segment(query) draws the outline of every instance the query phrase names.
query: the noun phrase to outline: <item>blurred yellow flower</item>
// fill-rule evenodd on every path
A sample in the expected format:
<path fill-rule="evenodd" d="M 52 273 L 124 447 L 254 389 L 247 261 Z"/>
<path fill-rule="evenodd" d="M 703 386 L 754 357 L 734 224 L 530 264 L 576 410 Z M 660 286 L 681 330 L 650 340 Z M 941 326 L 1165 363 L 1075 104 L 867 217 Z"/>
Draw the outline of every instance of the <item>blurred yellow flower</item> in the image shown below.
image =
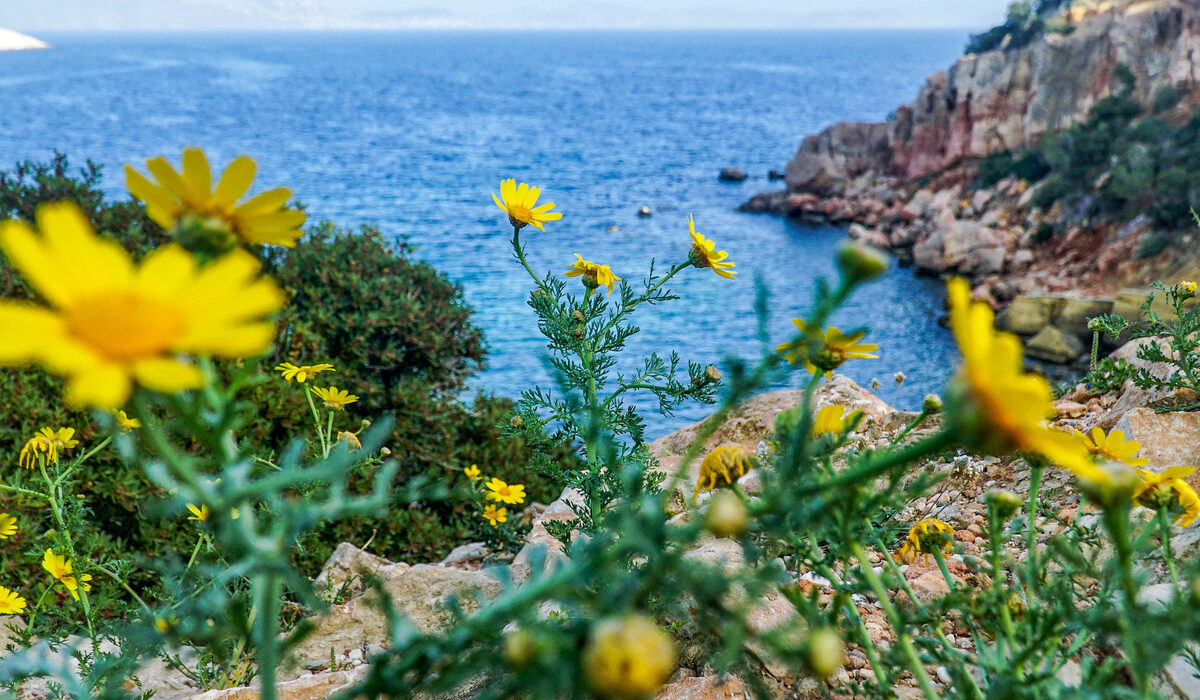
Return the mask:
<path fill-rule="evenodd" d="M 1200 498 L 1192 487 L 1183 479 L 1196 472 L 1195 468 L 1176 466 L 1159 473 L 1136 469 L 1137 474 L 1145 481 L 1134 494 L 1134 502 L 1138 505 L 1156 509 L 1165 508 L 1170 512 L 1179 514 L 1174 522 L 1183 527 L 1189 527 L 1200 515 Z"/>
<path fill-rule="evenodd" d="M 501 193 L 499 198 L 493 191 L 492 196 L 497 206 L 507 214 L 510 224 L 517 228 L 522 228 L 527 225 L 532 225 L 536 228 L 544 231 L 543 223 L 563 218 L 561 213 L 551 211 L 556 205 L 552 202 L 535 207 L 540 194 L 540 189 L 521 182 L 519 187 L 514 179 L 506 179 L 501 182 Z"/>
<path fill-rule="evenodd" d="M 584 285 L 588 290 L 589 296 L 595 288 L 607 286 L 609 296 L 614 288 L 615 282 L 623 279 L 614 275 L 608 265 L 597 264 L 584 260 L 580 255 L 576 254 L 577 261 L 568 267 L 565 276 L 570 277 L 582 276 Z"/>
<path fill-rule="evenodd" d="M 731 269 L 736 266 L 732 261 L 727 261 L 728 255 L 727 251 L 715 251 L 715 242 L 696 232 L 693 217 L 689 215 L 688 220 L 689 232 L 692 243 L 689 255 L 689 259 L 692 265 L 698 268 L 708 268 L 713 270 L 717 275 L 727 279 L 735 279 L 737 273 Z"/>
<path fill-rule="evenodd" d="M 465 476 L 472 481 L 476 481 L 482 478 L 481 476 L 481 472 L 477 465 L 473 464 L 463 470 Z"/>
<path fill-rule="evenodd" d="M 721 485 L 732 485 L 750 469 L 756 465 L 756 458 L 752 453 L 737 445 L 727 444 L 718 447 L 709 452 L 701 462 L 700 472 L 695 487 L 694 494 L 704 491 L 711 490 Z"/>
<path fill-rule="evenodd" d="M 277 188 L 257 195 L 239 204 L 239 200 L 249 191 L 257 169 L 255 161 L 247 156 L 240 156 L 232 161 L 221 176 L 215 187 L 209 162 L 203 150 L 189 147 L 183 152 L 182 173 L 176 171 L 163 156 L 156 157 L 145 162 L 151 175 L 157 182 L 151 180 L 129 165 L 125 166 L 126 184 L 132 195 L 146 204 L 149 217 L 169 231 L 182 222 L 195 221 L 207 227 L 225 231 L 247 244 L 293 247 L 303 233 L 300 228 L 307 218 L 303 212 L 285 208 L 292 193 L 286 188 Z"/>
<path fill-rule="evenodd" d="M 0 615 L 7 615 L 20 614 L 24 613 L 26 606 L 26 601 L 22 596 L 4 586 L 0 586 Z"/>
<path fill-rule="evenodd" d="M 68 378 L 67 401 L 73 405 L 117 410 L 128 399 L 134 382 L 156 391 L 171 393 L 203 385 L 203 373 L 180 355 L 191 354 L 240 358 L 265 352 L 274 337 L 275 324 L 263 318 L 281 308 L 284 296 L 272 280 L 257 277 L 261 264 L 246 251 L 236 250 L 201 268 L 193 256 L 173 243 L 152 251 L 137 266 L 116 242 L 98 236 L 75 204 L 45 204 L 36 211 L 40 235 L 23 222 L 11 221 L 0 224 L 0 245 L 12 264 L 49 303 L 49 309 L 13 300 L 0 301 L 0 364 L 38 363 Z"/>
<path fill-rule="evenodd" d="M 187 518 L 192 521 L 206 522 L 209 519 L 211 512 L 207 505 L 202 505 L 198 506 L 188 502 L 185 507 L 193 514 Z"/>
<path fill-rule="evenodd" d="M 359 397 L 333 386 L 327 388 L 317 387 L 312 387 L 311 391 L 321 399 L 328 410 L 335 411 L 342 411 L 346 405 L 358 401 Z"/>
<path fill-rule="evenodd" d="M 923 518 L 911 527 L 904 543 L 896 554 L 898 559 L 907 563 L 914 561 L 918 553 L 928 555 L 938 550 L 949 554 L 954 536 L 954 530 L 950 525 L 936 518 Z"/>
<path fill-rule="evenodd" d="M 776 351 L 782 354 L 793 365 L 802 363 L 807 370 L 814 374 L 822 372 L 828 377 L 848 359 L 877 359 L 878 344 L 859 343 L 867 333 L 862 331 L 847 335 L 832 326 L 823 331 L 819 329 L 808 333 L 802 338 L 778 345 Z M 793 324 L 801 332 L 805 332 L 807 327 L 806 322 L 802 319 L 792 319 Z M 810 358 L 809 342 L 820 345 L 816 352 L 816 358 Z"/>
<path fill-rule="evenodd" d="M 509 484 L 498 478 L 494 477 L 484 484 L 488 491 L 486 495 L 486 500 L 498 501 L 509 504 L 519 504 L 523 503 L 526 497 L 525 486 L 518 484 Z"/>
<path fill-rule="evenodd" d="M 348 431 L 340 431 L 338 434 L 338 441 L 345 444 L 350 451 L 357 451 L 362 449 L 361 441 L 355 433 Z"/>
<path fill-rule="evenodd" d="M 946 391 L 947 414 L 963 445 L 994 455 L 1020 451 L 1036 454 L 1094 482 L 1106 482 L 1108 477 L 1091 461 L 1076 436 L 1048 427 L 1046 419 L 1055 414 L 1050 386 L 1044 378 L 1024 372 L 1022 345 L 1015 335 L 994 332 L 992 309 L 982 302 L 970 302 L 970 285 L 960 277 L 949 281 L 950 325 L 963 357 L 963 363 Z"/>
<path fill-rule="evenodd" d="M 18 529 L 16 517 L 8 513 L 0 513 L 0 539 L 5 539 L 14 535 Z"/>
<path fill-rule="evenodd" d="M 140 420 L 128 416 L 124 410 L 117 410 L 112 412 L 118 428 L 123 432 L 127 432 L 131 430 L 141 428 Z"/>
<path fill-rule="evenodd" d="M 494 504 L 487 504 L 482 514 L 490 523 L 494 527 L 498 526 L 498 523 L 503 523 L 507 521 L 507 509 L 502 507 L 498 507 Z"/>
<path fill-rule="evenodd" d="M 671 637 L 648 618 L 636 613 L 624 617 L 606 620 L 595 625 L 583 653 L 582 662 L 585 679 L 590 689 L 598 696 L 623 700 L 636 700 L 652 697 L 657 689 L 668 680 L 675 668 L 675 648 Z"/>
<path fill-rule="evenodd" d="M 283 379 L 289 382 L 295 381 L 299 383 L 303 383 L 317 374 L 326 371 L 336 371 L 332 364 L 324 363 L 313 365 L 304 365 L 298 366 L 289 362 L 278 364 L 274 369 L 280 372 Z"/>
<path fill-rule="evenodd" d="M 812 434 L 816 436 L 827 434 L 841 435 L 846 429 L 849 424 L 863 413 L 859 411 L 853 411 L 847 415 L 843 415 L 846 407 L 837 403 L 820 408 L 813 422 Z"/>
<path fill-rule="evenodd" d="M 50 575 L 64 585 L 75 600 L 79 600 L 78 590 L 82 588 L 85 592 L 91 590 L 90 584 L 91 576 L 87 574 L 83 574 L 77 577 L 73 574 L 72 563 L 69 558 L 55 554 L 51 549 L 47 549 L 44 555 L 42 566 Z"/>
<path fill-rule="evenodd" d="M 1188 292 L 1195 293 L 1197 289 L 1197 283 L 1194 281 L 1189 281 L 1185 280 L 1180 282 L 1179 285 L 1180 287 Z"/>
<path fill-rule="evenodd" d="M 20 451 L 18 463 L 24 468 L 33 469 L 41 461 L 45 463 L 56 463 L 58 459 L 58 452 L 54 441 L 41 434 L 37 434 L 26 442 Z"/>
<path fill-rule="evenodd" d="M 1080 441 L 1089 454 L 1105 461 L 1118 461 L 1133 466 L 1142 466 L 1150 463 L 1148 459 L 1135 457 L 1142 447 L 1136 440 L 1126 440 L 1122 430 L 1114 430 L 1106 435 L 1103 429 L 1097 426 L 1090 431 L 1090 436 L 1077 430 L 1072 431 Z"/>

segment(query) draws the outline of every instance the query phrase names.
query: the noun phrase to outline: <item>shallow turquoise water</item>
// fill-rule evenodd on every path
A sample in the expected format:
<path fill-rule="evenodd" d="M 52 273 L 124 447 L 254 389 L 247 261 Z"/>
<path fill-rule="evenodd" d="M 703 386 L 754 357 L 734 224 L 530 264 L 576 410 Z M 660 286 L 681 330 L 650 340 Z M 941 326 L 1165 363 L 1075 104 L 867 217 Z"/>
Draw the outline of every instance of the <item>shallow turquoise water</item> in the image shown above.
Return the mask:
<path fill-rule="evenodd" d="M 752 308 L 756 278 L 771 290 L 773 339 L 787 339 L 790 317 L 807 309 L 817 276 L 833 272 L 831 254 L 844 232 L 734 211 L 753 192 L 777 186 L 765 180 L 768 169 L 782 169 L 804 135 L 837 120 L 881 120 L 894 106 L 912 98 L 926 74 L 948 64 L 961 48 L 965 32 L 386 34 L 63 35 L 47 37 L 56 47 L 51 51 L 0 53 L 0 164 L 47 156 L 55 149 L 106 164 L 112 194 L 123 196 L 118 166 L 163 152 L 176 159 L 184 145 L 202 145 L 220 162 L 246 152 L 260 161 L 260 183 L 290 185 L 315 215 L 346 225 L 373 224 L 416 245 L 419 255 L 462 284 L 487 337 L 491 359 L 473 386 L 514 396 L 535 381 L 549 384 L 522 271 L 509 259 L 510 230 L 489 196 L 505 176 L 534 182 L 567 218 L 528 239 L 534 268 L 561 272 L 577 252 L 632 280 L 642 278 L 651 257 L 668 264 L 687 254 L 686 214 L 694 213 L 699 229 L 729 251 L 741 274 L 735 283 L 691 269 L 673 287 L 683 298 L 639 317 L 643 332 L 630 342 L 630 357 L 671 348 L 698 362 L 719 362 L 727 353 L 751 358 L 759 351 Z M 838 319 L 846 326 L 866 325 L 882 348 L 880 360 L 848 364 L 844 371 L 863 384 L 879 377 L 881 397 L 914 408 L 925 393 L 938 390 L 955 355 L 948 334 L 935 323 L 943 302 L 940 283 L 894 270 L 852 301 Z M 650 419 L 653 435 L 706 415 L 706 408 L 691 406 L 669 419 Z M 741 166 L 753 179 L 737 186 L 716 182 L 719 168 Z M 635 216 L 641 204 L 655 210 L 648 220 Z M 909 377 L 901 388 L 890 379 L 899 370 Z"/>

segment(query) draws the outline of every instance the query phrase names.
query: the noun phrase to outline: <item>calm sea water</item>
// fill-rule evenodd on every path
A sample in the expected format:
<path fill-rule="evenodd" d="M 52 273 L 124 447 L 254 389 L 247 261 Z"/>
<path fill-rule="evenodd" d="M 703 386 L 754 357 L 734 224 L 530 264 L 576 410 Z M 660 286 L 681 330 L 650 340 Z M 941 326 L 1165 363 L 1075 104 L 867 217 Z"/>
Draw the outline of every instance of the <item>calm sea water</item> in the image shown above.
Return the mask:
<path fill-rule="evenodd" d="M 549 383 L 533 313 L 524 303 L 530 284 L 508 254 L 511 231 L 489 195 L 506 176 L 539 184 L 567 217 L 543 233 L 528 235 L 534 268 L 561 272 L 577 252 L 631 280 L 641 279 L 652 257 L 666 265 L 687 254 L 687 214 L 738 263 L 736 283 L 691 269 L 673 287 L 683 298 L 638 317 L 643 332 L 629 343 L 631 357 L 669 348 L 699 362 L 718 362 L 726 355 L 755 356 L 759 350 L 753 306 L 756 277 L 771 290 L 773 339 L 787 339 L 791 318 L 808 307 L 817 277 L 833 274 L 832 252 L 845 232 L 734 211 L 752 193 L 778 185 L 765 181 L 768 169 L 783 169 L 803 135 L 840 120 L 878 120 L 914 95 L 926 74 L 948 64 L 961 49 L 965 32 L 781 33 L 344 34 L 66 35 L 45 37 L 56 47 L 48 51 L 0 53 L 0 166 L 62 150 L 80 163 L 88 157 L 107 166 L 106 188 L 124 197 L 119 165 L 164 152 L 175 161 L 185 145 L 203 146 L 219 163 L 245 152 L 260 161 L 260 184 L 290 186 L 315 215 L 348 226 L 372 224 L 417 246 L 417 254 L 462 284 L 487 338 L 491 359 L 473 386 L 513 397 L 533 382 Z M 939 283 L 896 269 L 855 298 L 839 317 L 844 326 L 868 325 L 882 358 L 849 364 L 844 371 L 863 384 L 879 377 L 882 397 L 902 407 L 915 407 L 925 393 L 939 389 L 954 358 L 951 339 L 936 323 L 943 296 Z M 655 435 L 706 415 L 705 407 L 688 406 L 670 419 L 650 419 Z M 740 166 L 753 176 L 740 185 L 718 183 L 716 173 L 723 166 Z M 890 379 L 899 370 L 909 377 L 901 388 Z M 643 204 L 655 212 L 648 220 L 635 215 Z"/>

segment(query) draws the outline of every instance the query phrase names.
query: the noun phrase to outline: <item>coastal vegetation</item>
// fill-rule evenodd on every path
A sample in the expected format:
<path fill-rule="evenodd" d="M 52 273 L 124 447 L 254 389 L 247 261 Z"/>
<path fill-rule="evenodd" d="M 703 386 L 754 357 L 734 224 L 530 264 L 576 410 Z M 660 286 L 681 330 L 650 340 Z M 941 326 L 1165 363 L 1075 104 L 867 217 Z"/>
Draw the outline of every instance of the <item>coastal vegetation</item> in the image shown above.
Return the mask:
<path fill-rule="evenodd" d="M 738 265 L 699 221 L 681 221 L 671 258 L 638 274 L 576 255 L 555 272 L 534 270 L 525 253 L 564 218 L 536 187 L 506 179 L 493 197 L 515 261 L 530 278 L 529 300 L 558 385 L 528 388 L 510 407 L 481 397 L 470 410 L 454 399 L 483 350 L 457 288 L 370 230 L 350 234 L 323 223 L 303 229 L 305 215 L 282 187 L 247 199 L 255 162 L 240 156 L 215 176 L 203 151 L 187 149 L 180 170 L 160 156 L 125 172 L 135 202 L 105 203 L 90 167 L 79 180 L 66 175 L 66 162 L 24 167 L 1 183 L 10 220 L 0 226 L 0 248 L 7 259 L 0 313 L 0 358 L 9 396 L 10 469 L 0 484 L 5 569 L 0 574 L 0 610 L 13 638 L 0 677 L 11 688 L 46 677 L 50 695 L 136 697 L 146 664 L 156 659 L 200 691 L 247 686 L 268 700 L 287 695 L 287 683 L 322 675 L 346 696 L 395 697 L 461 692 L 477 697 L 651 697 L 684 668 L 742 684 L 757 696 L 954 697 L 1156 697 L 1159 676 L 1200 638 L 1200 563 L 1173 550 L 1177 532 L 1200 517 L 1189 465 L 1151 471 L 1140 445 L 1118 430 L 1068 431 L 1048 420 L 1058 414 L 1048 381 L 1024 369 L 1019 338 L 993 329 L 993 312 L 960 277 L 948 281 L 949 324 L 962 358 L 945 390 L 908 415 L 878 408 L 858 389 L 865 410 L 822 398 L 848 382 L 836 371 L 886 352 L 865 328 L 837 329 L 832 315 L 884 275 L 888 258 L 856 243 L 837 251 L 835 279 L 820 280 L 810 306 L 795 310 L 791 337 L 770 338 L 766 289 L 757 303 L 761 351 L 754 361 L 683 358 L 672 348 L 619 371 L 626 340 L 647 328 L 661 303 L 687 303 L 667 287 L 679 275 L 702 275 L 708 284 L 740 284 Z M 306 563 L 343 539 L 416 558 L 479 538 L 491 547 L 483 571 L 389 564 L 343 543 L 313 584 Z M 652 450 L 631 396 L 652 395 L 663 413 L 691 401 L 716 404 L 715 413 L 669 451 Z M 754 447 L 725 436 L 725 419 L 784 376 L 802 386 Z M 349 674 L 338 655 L 339 617 L 374 624 L 385 639 L 354 649 L 365 664 Z M 1193 358 L 1200 328 L 1189 318 L 1164 330 Z M 439 600 L 405 576 L 472 581 Z M 1010 482 L 983 488 L 977 466 L 1004 464 Z M 949 510 L 979 506 L 975 530 L 955 528 Z M 1183 282 L 1160 288 L 1183 306 L 1196 286 Z M 528 502 L 561 491 L 564 496 L 542 511 Z"/>

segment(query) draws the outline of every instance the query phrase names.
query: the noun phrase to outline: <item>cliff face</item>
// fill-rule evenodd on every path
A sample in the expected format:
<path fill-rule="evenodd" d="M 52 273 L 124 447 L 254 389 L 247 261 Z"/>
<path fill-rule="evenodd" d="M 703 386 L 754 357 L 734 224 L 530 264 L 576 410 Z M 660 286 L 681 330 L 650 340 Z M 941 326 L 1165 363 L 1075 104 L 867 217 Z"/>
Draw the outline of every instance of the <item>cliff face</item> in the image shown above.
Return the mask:
<path fill-rule="evenodd" d="M 1074 13 L 1071 34 L 1048 34 L 1029 46 L 961 57 L 949 70 L 930 75 L 915 101 L 898 109 L 893 120 L 882 124 L 838 124 L 806 139 L 786 170 L 788 190 L 826 197 L 840 193 L 850 181 L 866 172 L 894 176 L 906 181 L 941 172 L 987 153 L 1036 145 L 1046 133 L 1060 130 L 1084 117 L 1097 100 L 1118 90 L 1117 65 L 1126 65 L 1137 79 L 1133 98 L 1148 104 L 1157 89 L 1167 84 L 1189 89 L 1200 83 L 1200 0 L 1148 0 L 1141 2 L 1102 3 L 1095 9 Z"/>

